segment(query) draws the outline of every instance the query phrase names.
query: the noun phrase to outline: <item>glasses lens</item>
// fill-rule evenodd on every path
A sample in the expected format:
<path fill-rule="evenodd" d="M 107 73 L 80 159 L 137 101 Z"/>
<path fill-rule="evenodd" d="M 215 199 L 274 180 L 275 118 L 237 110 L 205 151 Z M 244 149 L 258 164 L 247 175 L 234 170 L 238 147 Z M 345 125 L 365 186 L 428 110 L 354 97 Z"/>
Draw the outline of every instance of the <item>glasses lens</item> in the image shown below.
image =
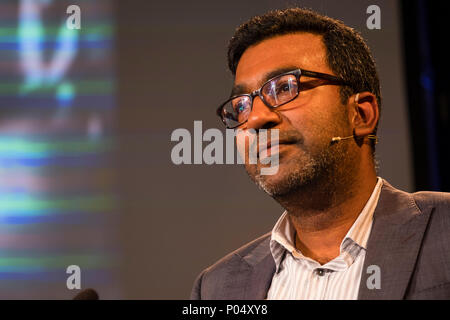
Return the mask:
<path fill-rule="evenodd" d="M 298 86 L 297 79 L 295 75 L 283 75 L 272 80 L 266 84 L 264 86 L 261 91 L 265 101 L 272 106 L 276 106 L 288 102 L 293 99 L 298 95 Z"/>
<path fill-rule="evenodd" d="M 226 102 L 222 109 L 222 118 L 228 128 L 233 128 L 243 123 L 247 120 L 251 110 L 251 98 L 248 96 L 238 96 Z"/>

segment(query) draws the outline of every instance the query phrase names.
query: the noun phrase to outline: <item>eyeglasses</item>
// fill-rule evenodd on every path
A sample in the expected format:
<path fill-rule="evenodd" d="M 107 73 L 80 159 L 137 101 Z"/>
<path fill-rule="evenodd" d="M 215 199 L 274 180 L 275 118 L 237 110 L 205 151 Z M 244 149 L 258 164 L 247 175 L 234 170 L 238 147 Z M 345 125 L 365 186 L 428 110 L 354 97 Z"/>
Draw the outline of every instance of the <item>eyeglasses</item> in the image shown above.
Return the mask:
<path fill-rule="evenodd" d="M 300 69 L 296 69 L 276 76 L 270 79 L 263 84 L 260 89 L 256 90 L 251 93 L 237 95 L 230 98 L 217 109 L 217 114 L 222 120 L 226 127 L 230 129 L 235 128 L 247 122 L 253 106 L 253 101 L 256 96 L 259 96 L 263 103 L 270 108 L 276 108 L 293 100 L 300 94 L 300 77 L 304 76 L 326 80 L 332 84 L 343 85 L 348 85 L 348 83 L 342 79 L 332 75 Z"/>

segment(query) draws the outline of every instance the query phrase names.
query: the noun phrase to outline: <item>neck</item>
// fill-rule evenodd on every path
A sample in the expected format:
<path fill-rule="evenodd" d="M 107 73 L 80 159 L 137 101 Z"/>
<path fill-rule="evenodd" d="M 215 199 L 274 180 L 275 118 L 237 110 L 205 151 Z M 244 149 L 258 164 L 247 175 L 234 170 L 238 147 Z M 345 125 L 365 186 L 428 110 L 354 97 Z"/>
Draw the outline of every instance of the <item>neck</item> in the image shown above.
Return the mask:
<path fill-rule="evenodd" d="M 338 256 L 340 252 L 340 244 L 366 204 L 376 184 L 376 174 L 374 169 L 352 178 L 348 176 L 337 179 L 324 179 L 327 181 L 316 181 L 291 194 L 285 195 L 276 199 L 287 211 L 290 220 L 296 230 L 296 246 L 304 255 L 324 264 Z"/>

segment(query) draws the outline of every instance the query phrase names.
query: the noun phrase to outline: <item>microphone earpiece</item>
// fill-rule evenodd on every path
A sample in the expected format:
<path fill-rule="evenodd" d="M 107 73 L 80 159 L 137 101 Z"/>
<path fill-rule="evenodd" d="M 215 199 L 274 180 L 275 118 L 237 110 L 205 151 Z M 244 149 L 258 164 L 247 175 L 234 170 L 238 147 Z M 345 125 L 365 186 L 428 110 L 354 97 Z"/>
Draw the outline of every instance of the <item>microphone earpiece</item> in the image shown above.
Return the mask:
<path fill-rule="evenodd" d="M 333 137 L 331 140 L 331 144 L 339 142 L 342 140 L 345 140 L 350 139 L 355 137 L 356 138 L 357 136 L 353 134 L 353 135 L 345 137 Z M 373 140 L 375 140 L 375 144 L 379 143 L 378 142 L 378 137 L 375 135 L 367 135 L 367 138 Z"/>
<path fill-rule="evenodd" d="M 349 139 L 354 137 L 354 135 L 350 135 L 352 136 L 344 137 L 334 137 L 331 139 L 331 143 L 340 142 L 338 141 Z"/>
<path fill-rule="evenodd" d="M 357 138 L 357 137 L 354 133 L 353 135 L 345 137 L 333 137 L 331 140 L 331 144 L 339 142 L 342 140 L 345 140 L 353 138 Z M 367 135 L 367 138 L 373 140 L 375 140 L 375 144 L 379 143 L 378 142 L 378 137 L 375 135 Z M 359 102 L 359 94 L 358 92 L 355 96 L 354 102 L 357 103 Z"/>

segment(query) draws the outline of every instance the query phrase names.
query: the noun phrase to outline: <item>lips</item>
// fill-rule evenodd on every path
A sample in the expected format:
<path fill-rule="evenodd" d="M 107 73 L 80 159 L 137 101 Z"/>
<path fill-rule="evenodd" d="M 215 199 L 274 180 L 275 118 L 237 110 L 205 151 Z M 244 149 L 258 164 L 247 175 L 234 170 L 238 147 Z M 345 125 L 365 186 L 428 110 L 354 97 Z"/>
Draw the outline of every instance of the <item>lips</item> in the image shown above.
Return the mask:
<path fill-rule="evenodd" d="M 264 155 L 264 158 L 268 157 L 269 150 L 276 146 L 280 147 L 284 145 L 294 144 L 298 144 L 303 141 L 303 136 L 296 130 L 286 130 L 272 129 L 265 132 L 259 132 L 250 137 L 249 141 L 244 144 L 246 150 L 245 152 L 246 156 L 252 156 L 256 158 L 260 158 Z M 275 130 L 279 132 L 273 133 L 272 131 Z"/>
<path fill-rule="evenodd" d="M 265 145 L 260 146 L 259 149 L 258 153 L 258 157 L 265 151 L 269 150 L 273 146 L 281 145 L 282 143 L 275 141 L 271 142 L 270 142 Z M 267 153 L 266 154 L 267 156 Z"/>
<path fill-rule="evenodd" d="M 277 146 L 278 144 L 279 148 L 281 145 L 287 145 L 295 143 L 295 141 L 287 140 L 284 140 L 280 141 L 271 141 L 264 145 L 260 146 L 258 154 L 258 157 L 260 157 L 260 154 L 263 152 L 268 150 L 272 148 L 272 146 Z M 267 152 L 266 155 L 267 157 Z"/>

